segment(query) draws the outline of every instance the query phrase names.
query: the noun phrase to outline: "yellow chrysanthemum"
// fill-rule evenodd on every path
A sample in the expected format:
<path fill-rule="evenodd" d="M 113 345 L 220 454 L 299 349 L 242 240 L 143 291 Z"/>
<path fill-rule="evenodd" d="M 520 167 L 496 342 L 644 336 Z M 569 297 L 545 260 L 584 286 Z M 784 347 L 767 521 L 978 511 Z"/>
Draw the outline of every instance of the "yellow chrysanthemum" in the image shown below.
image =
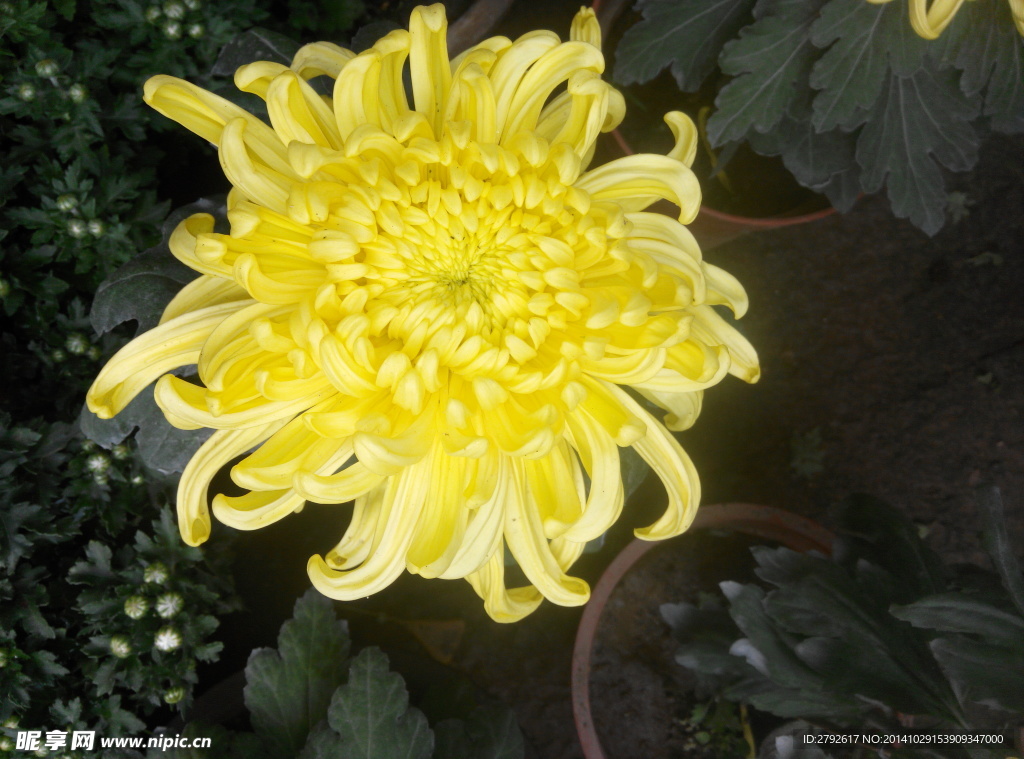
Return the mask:
<path fill-rule="evenodd" d="M 185 468 L 178 491 L 179 524 L 185 542 L 196 546 L 210 535 L 207 487 L 220 467 L 252 450 L 231 472 L 246 496 L 215 495 L 211 507 L 218 520 L 242 530 L 259 528 L 313 503 L 355 503 L 350 526 L 337 547 L 307 566 L 314 586 L 335 599 L 359 599 L 384 588 L 406 570 L 431 578 L 467 578 L 497 621 L 514 621 L 534 610 L 544 597 L 564 606 L 586 603 L 589 586 L 566 573 L 585 545 L 612 526 L 624 504 L 618 447 L 631 445 L 658 473 L 668 491 L 668 511 L 638 536 L 653 540 L 686 530 L 700 498 L 695 468 L 670 432 L 690 426 L 700 409 L 703 390 L 729 373 L 754 382 L 759 372 L 754 349 L 712 307 L 723 303 L 742 316 L 747 296 L 734 278 L 706 262 L 682 222 L 642 210 L 660 197 L 673 201 L 685 223 L 697 212 L 701 193 L 690 168 L 696 131 L 682 113 L 665 117 L 678 139 L 669 156 L 631 155 L 586 172 L 599 132 L 613 129 L 625 115 L 621 95 L 601 79 L 600 31 L 592 10 L 580 10 L 565 44 L 549 31 L 486 40 L 449 62 L 442 5 L 413 11 L 409 31 L 394 31 L 359 56 L 326 42 L 305 46 L 289 67 L 260 61 L 237 71 L 237 86 L 266 100 L 272 128 L 229 102 L 178 79 L 156 76 L 145 87 L 145 102 L 219 147 L 220 161 L 233 187 L 228 199 L 231 234 L 216 234 L 211 217 L 198 213 L 180 224 L 169 242 L 174 255 L 201 274 L 167 306 L 161 325 L 130 343 L 104 368 L 87 396 L 90 409 L 109 418 L 154 379 L 156 400 L 175 427 L 217 429 Z M 505 589 L 505 545 L 533 586 Z M 668 411 L 664 425 L 646 411 L 626 385 Z M 195 363 L 201 386 L 165 373 Z M 333 97 L 319 96 L 308 79 L 334 78 Z M 408 103 L 402 72 L 408 59 L 413 106 Z"/>
<path fill-rule="evenodd" d="M 933 40 L 939 37 L 957 13 L 964 0 L 909 0 L 910 4 L 909 12 L 911 24 L 917 34 L 924 39 Z M 1024 37 L 1024 0 L 1008 0 L 1015 25 L 1019 33 Z M 893 0 L 867 0 L 875 4 L 885 4 Z"/>

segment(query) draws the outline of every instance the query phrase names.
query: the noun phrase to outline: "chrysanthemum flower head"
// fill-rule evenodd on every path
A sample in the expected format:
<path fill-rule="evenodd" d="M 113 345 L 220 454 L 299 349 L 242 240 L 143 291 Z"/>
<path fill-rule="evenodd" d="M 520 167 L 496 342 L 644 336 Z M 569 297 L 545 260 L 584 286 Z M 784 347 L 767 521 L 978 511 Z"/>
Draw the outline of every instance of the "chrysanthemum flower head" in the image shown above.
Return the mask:
<path fill-rule="evenodd" d="M 488 39 L 450 61 L 442 5 L 414 9 L 408 30 L 393 31 L 359 56 L 326 42 L 302 47 L 290 67 L 262 61 L 239 69 L 236 85 L 265 99 L 271 127 L 229 102 L 178 79 L 158 75 L 145 85 L 146 102 L 215 145 L 233 189 L 228 198 L 230 234 L 214 233 L 212 217 L 198 214 L 181 223 L 169 242 L 174 255 L 201 274 L 167 306 L 161 325 L 127 345 L 103 370 L 88 395 L 90 409 L 108 418 L 155 379 L 155 397 L 172 425 L 216 430 L 181 475 L 178 497 L 179 524 L 185 541 L 196 546 L 211 533 L 206 489 L 220 467 L 249 451 L 231 472 L 245 496 L 214 495 L 211 511 L 220 521 L 240 529 L 258 529 L 312 502 L 354 505 L 345 537 L 327 556 L 310 558 L 308 572 L 317 589 L 339 600 L 377 593 L 406 570 L 430 578 L 467 578 L 497 621 L 519 620 L 546 598 L 565 606 L 585 603 L 589 586 L 566 573 L 587 542 L 607 531 L 624 507 L 619 448 L 630 445 L 654 468 L 669 494 L 666 514 L 637 535 L 652 540 L 685 531 L 699 501 L 698 475 L 673 435 L 696 419 L 704 390 L 729 372 L 752 382 L 759 372 L 750 344 L 712 308 L 723 304 L 742 316 L 747 296 L 733 277 L 706 262 L 685 225 L 699 209 L 700 190 L 691 170 L 696 130 L 682 113 L 666 116 L 677 142 L 668 156 L 636 155 L 587 170 L 599 133 L 614 128 L 624 116 L 623 98 L 601 78 L 600 32 L 592 10 L 580 10 L 567 43 L 549 32 Z M 507 549 L 533 585 L 508 590 L 503 579 Z M 662 197 L 680 207 L 679 220 L 642 210 Z M 198 384 L 166 373 L 190 363 L 197 366 Z M 646 411 L 640 396 L 668 411 L 664 424 Z M 311 79 L 332 78 L 332 97 L 320 96 Z M 408 65 L 411 94 L 402 82 Z"/>

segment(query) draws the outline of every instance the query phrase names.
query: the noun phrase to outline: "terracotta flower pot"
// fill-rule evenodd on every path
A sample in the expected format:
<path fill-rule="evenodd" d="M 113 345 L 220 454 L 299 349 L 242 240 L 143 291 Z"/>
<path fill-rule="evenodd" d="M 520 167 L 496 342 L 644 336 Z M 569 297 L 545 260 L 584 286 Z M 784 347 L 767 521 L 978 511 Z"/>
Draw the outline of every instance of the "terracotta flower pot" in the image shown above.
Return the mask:
<path fill-rule="evenodd" d="M 606 759 L 605 754 L 597 733 L 591 711 L 590 687 L 592 662 L 597 635 L 609 598 L 622 579 L 649 551 L 671 543 L 634 540 L 610 564 L 593 590 L 580 622 L 574 647 L 571 678 L 574 716 L 584 756 L 588 759 Z M 829 554 L 834 536 L 818 523 L 778 508 L 740 503 L 701 506 L 691 530 L 720 529 L 775 542 L 797 551 L 815 550 Z"/>

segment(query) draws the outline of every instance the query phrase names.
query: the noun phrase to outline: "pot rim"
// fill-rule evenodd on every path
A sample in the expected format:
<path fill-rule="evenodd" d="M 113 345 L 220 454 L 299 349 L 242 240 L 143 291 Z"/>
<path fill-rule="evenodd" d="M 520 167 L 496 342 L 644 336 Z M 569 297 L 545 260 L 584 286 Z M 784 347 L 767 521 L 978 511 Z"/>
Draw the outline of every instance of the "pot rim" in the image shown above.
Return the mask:
<path fill-rule="evenodd" d="M 715 209 L 702 202 L 698 211 L 698 218 L 703 215 L 717 221 L 751 229 L 771 229 L 807 223 L 836 214 L 836 208 L 831 205 L 816 211 L 799 214 L 762 217 L 740 216 Z M 619 129 L 615 129 L 610 133 L 620 149 L 628 156 L 636 155 L 636 151 L 621 133 Z"/>
<path fill-rule="evenodd" d="M 592 591 L 590 599 L 583 612 L 574 644 L 571 677 L 573 711 L 579 739 L 586 759 L 606 759 L 592 719 L 589 687 L 591 662 L 599 623 L 608 600 L 622 578 L 642 557 L 666 541 L 646 541 L 635 537 L 609 565 Z M 737 532 L 778 542 L 794 550 L 805 551 L 816 550 L 830 555 L 834 535 L 819 523 L 780 508 L 746 503 L 725 503 L 699 507 L 690 529 L 731 529 Z"/>

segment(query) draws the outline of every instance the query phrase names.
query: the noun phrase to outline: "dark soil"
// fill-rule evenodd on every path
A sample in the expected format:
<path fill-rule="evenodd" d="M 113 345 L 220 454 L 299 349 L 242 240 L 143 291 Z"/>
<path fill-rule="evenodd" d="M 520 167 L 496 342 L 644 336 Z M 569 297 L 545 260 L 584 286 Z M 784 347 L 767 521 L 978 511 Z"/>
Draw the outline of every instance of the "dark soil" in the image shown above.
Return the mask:
<path fill-rule="evenodd" d="M 675 641 L 659 610 L 662 603 L 697 602 L 699 593 L 718 593 L 718 583 L 726 579 L 745 582 L 753 579 L 750 545 L 757 541 L 734 535 L 723 537 L 701 530 L 670 541 L 646 554 L 623 578 L 608 600 L 595 643 L 591 677 L 592 715 L 597 732 L 608 757 L 644 756 L 650 759 L 671 759 L 684 755 L 698 758 L 723 759 L 710 748 L 699 751 L 685 721 L 698 703 L 690 671 L 674 664 Z"/>

